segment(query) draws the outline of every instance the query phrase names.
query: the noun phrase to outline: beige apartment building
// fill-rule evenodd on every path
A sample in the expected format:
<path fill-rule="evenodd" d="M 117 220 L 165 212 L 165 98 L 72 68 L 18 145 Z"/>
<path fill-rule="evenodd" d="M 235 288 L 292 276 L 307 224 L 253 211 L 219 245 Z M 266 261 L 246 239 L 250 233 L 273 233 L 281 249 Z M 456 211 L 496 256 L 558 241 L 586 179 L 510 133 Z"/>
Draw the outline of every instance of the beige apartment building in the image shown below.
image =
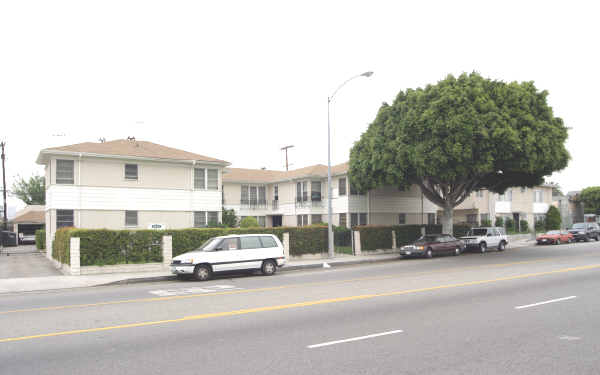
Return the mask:
<path fill-rule="evenodd" d="M 507 189 L 505 193 L 501 195 L 484 190 L 475 191 L 462 203 L 454 209 L 454 223 L 462 223 L 479 224 L 485 220 L 490 220 L 493 225 L 496 217 L 510 218 L 517 222 L 520 220 L 526 220 L 530 228 L 534 226 L 535 221 L 544 217 L 553 201 L 551 185 L 544 185 L 531 188 L 514 187 Z M 441 210 L 437 213 L 441 216 Z"/>
<path fill-rule="evenodd" d="M 36 162 L 45 166 L 46 193 L 45 219 L 47 234 L 47 249 L 51 249 L 51 242 L 57 228 L 65 227 L 119 229 L 180 228 L 203 226 L 212 221 L 219 222 L 222 209 L 222 170 L 230 164 L 225 161 L 163 146 L 149 142 L 128 139 L 96 143 L 90 142 L 41 150 Z"/>
<path fill-rule="evenodd" d="M 224 209 L 233 209 L 240 219 L 247 216 L 255 216 L 261 226 L 303 226 L 328 221 L 327 196 L 327 165 L 315 165 L 290 171 L 279 171 L 232 168 L 227 168 L 223 174 Z M 348 163 L 332 166 L 332 225 L 347 227 L 370 224 L 383 225 L 435 223 L 437 207 L 422 196 L 419 187 L 413 186 L 405 192 L 393 187 L 380 188 L 364 193 L 359 193 L 349 184 L 348 171 Z"/>

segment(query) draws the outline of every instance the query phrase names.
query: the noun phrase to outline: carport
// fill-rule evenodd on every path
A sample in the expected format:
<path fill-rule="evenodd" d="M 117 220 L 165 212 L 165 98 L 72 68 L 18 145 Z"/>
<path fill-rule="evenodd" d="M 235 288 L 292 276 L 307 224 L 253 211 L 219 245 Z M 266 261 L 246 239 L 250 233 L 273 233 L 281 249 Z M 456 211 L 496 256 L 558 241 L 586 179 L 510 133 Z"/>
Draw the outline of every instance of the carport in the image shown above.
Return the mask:
<path fill-rule="evenodd" d="M 21 238 L 25 235 L 34 235 L 37 230 L 45 228 L 45 211 L 31 210 L 24 213 L 16 217 L 11 222 L 14 228 L 14 232 L 17 233 L 17 237 Z"/>

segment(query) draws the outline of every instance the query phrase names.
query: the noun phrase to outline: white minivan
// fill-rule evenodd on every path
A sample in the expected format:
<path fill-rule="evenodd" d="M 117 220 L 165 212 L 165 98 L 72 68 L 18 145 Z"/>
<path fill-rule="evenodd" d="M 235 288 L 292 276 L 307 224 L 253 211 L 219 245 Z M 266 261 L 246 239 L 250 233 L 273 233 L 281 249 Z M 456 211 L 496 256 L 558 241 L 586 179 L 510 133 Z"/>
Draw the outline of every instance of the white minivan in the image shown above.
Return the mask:
<path fill-rule="evenodd" d="M 230 235 L 211 238 L 196 250 L 182 254 L 174 258 L 171 267 L 171 273 L 178 275 L 192 275 L 198 280 L 202 281 L 210 279 L 213 273 L 227 271 L 250 270 L 261 270 L 264 275 L 273 275 L 279 267 L 283 266 L 286 262 L 283 245 L 275 235 L 269 234 L 245 234 L 243 235 Z"/>

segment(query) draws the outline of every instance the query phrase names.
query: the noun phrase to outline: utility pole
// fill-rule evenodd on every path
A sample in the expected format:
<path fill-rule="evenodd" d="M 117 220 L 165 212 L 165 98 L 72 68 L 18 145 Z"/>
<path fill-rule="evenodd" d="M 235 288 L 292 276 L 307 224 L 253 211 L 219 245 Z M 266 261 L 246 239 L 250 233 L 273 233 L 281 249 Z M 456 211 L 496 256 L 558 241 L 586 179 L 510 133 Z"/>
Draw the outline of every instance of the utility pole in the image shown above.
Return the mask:
<path fill-rule="evenodd" d="M 2 169 L 3 185 L 3 230 L 7 231 L 7 196 L 5 173 L 5 142 L 0 142 L 1 150 Z"/>
<path fill-rule="evenodd" d="M 290 145 L 286 146 L 282 148 L 281 149 L 281 150 L 285 150 L 286 158 L 286 171 L 288 171 L 288 149 L 294 147 L 293 145 Z"/>

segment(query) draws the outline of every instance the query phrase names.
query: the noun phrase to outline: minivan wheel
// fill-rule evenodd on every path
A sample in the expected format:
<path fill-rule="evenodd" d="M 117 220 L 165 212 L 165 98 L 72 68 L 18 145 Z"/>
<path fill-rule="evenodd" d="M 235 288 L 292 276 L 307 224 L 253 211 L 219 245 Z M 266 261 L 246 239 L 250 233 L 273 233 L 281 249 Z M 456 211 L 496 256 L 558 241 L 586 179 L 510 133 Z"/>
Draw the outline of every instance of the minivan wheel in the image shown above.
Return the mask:
<path fill-rule="evenodd" d="M 485 242 L 481 242 L 479 248 L 481 253 L 485 253 L 487 249 L 487 244 Z"/>
<path fill-rule="evenodd" d="M 505 242 L 503 241 L 501 241 L 498 246 L 498 251 L 504 251 L 505 249 Z"/>
<path fill-rule="evenodd" d="M 429 248 L 426 250 L 425 257 L 427 258 L 431 258 L 433 257 L 433 253 L 431 248 Z"/>
<path fill-rule="evenodd" d="M 268 276 L 272 275 L 276 273 L 277 266 L 273 260 L 265 260 L 262 265 L 261 270 L 263 274 L 264 275 Z"/>
<path fill-rule="evenodd" d="M 199 281 L 205 281 L 210 279 L 212 274 L 212 270 L 211 269 L 208 265 L 202 264 L 201 265 L 197 265 L 194 270 L 194 278 Z"/>

